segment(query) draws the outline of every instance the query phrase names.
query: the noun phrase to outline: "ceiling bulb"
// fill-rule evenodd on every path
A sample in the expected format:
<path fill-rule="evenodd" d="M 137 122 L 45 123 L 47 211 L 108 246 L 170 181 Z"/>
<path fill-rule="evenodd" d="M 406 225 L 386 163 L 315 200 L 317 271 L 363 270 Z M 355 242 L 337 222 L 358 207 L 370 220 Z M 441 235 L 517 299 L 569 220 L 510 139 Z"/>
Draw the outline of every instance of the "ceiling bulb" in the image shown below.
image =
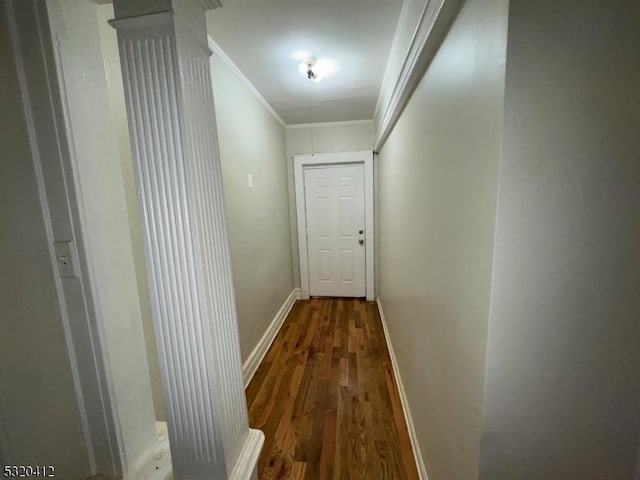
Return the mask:
<path fill-rule="evenodd" d="M 309 80 L 318 81 L 320 80 L 320 76 L 314 67 L 317 61 L 315 57 L 308 57 L 302 61 L 299 65 L 299 71 L 309 79 Z"/>

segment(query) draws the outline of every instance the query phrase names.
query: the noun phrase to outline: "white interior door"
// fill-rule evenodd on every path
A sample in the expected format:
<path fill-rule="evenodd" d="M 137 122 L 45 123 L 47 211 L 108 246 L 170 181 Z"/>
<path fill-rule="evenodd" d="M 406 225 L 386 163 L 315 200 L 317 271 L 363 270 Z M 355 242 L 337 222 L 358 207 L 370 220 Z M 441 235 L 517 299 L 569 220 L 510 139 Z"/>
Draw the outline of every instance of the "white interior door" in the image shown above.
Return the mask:
<path fill-rule="evenodd" d="M 308 250 L 309 290 L 311 296 L 364 297 L 366 289 L 365 268 L 365 209 L 364 164 L 317 167 L 308 167 L 304 169 L 304 183 Z"/>

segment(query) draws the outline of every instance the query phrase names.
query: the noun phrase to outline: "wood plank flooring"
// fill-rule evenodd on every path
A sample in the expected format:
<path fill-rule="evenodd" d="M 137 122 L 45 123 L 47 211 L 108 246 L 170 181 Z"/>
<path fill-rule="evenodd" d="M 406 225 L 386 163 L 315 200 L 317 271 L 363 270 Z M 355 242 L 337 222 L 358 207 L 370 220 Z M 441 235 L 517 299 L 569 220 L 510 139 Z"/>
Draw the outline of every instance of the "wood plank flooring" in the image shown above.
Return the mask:
<path fill-rule="evenodd" d="M 246 391 L 251 427 L 262 430 L 266 437 L 258 467 L 261 480 L 283 479 L 302 480 L 383 480 L 416 480 L 418 476 L 396 384 L 376 304 L 358 299 L 317 298 L 296 303 Z"/>

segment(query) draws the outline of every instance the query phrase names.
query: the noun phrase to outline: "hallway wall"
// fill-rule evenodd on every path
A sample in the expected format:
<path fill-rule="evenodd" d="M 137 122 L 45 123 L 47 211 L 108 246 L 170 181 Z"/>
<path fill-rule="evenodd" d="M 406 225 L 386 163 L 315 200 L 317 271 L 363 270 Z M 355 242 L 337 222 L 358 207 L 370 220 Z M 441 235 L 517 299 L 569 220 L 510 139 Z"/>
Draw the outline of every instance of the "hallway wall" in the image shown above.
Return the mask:
<path fill-rule="evenodd" d="M 493 290 L 491 306 L 480 479 L 485 480 L 567 480 L 628 480 L 640 478 L 640 469 L 634 472 L 640 437 L 640 150 L 640 2 L 628 1 L 603 2 L 596 0 L 542 1 L 510 0 L 506 81 L 504 146 L 499 191 Z"/>
<path fill-rule="evenodd" d="M 469 480 L 477 478 L 482 414 L 484 373 L 499 161 L 501 152 L 508 0 L 467 0 L 441 47 L 379 155 L 376 167 L 379 241 L 378 278 L 379 292 L 414 422 L 418 441 L 430 480 Z"/>
<path fill-rule="evenodd" d="M 75 479 L 85 478 L 91 474 L 83 438 L 81 420 L 64 332 L 63 318 L 55 281 L 57 274 L 53 268 L 34 166 L 7 25 L 6 3 L 0 6 L 0 91 L 4 92 L 0 106 L 0 223 L 0 245 L 3 253 L 0 257 L 0 404 L 0 466 L 24 464 L 55 465 L 57 477 Z M 16 2 L 14 6 L 28 7 L 27 2 Z"/>
<path fill-rule="evenodd" d="M 372 149 L 374 138 L 374 128 L 373 121 L 367 120 L 363 121 L 339 122 L 313 124 L 313 129 L 307 124 L 286 126 L 286 149 L 289 203 L 290 231 L 293 271 L 295 286 L 300 288 L 300 275 L 297 222 L 294 169 L 293 160 L 294 155 L 301 154 L 316 153 L 329 153 L 349 151 L 360 151 Z"/>
<path fill-rule="evenodd" d="M 225 195 L 229 235 L 242 356 L 244 362 L 256 346 L 277 312 L 293 289 L 287 186 L 287 172 L 284 129 L 240 79 L 219 56 L 214 54 L 212 58 L 212 76 Z M 253 174 L 254 188 L 248 188 L 248 174 Z"/>

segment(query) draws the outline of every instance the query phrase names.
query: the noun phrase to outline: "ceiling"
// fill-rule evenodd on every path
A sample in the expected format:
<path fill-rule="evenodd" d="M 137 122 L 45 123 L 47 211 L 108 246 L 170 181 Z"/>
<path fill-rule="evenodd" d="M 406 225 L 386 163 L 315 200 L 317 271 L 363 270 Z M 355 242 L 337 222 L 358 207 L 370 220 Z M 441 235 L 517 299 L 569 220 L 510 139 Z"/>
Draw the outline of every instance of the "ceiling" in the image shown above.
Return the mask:
<path fill-rule="evenodd" d="M 223 7 L 207 13 L 208 30 L 210 35 L 287 124 L 372 119 L 402 4 L 401 0 L 226 0 Z M 331 64 L 335 71 L 318 82 L 309 82 L 298 70 L 299 60 L 294 57 L 305 51 L 320 60 L 325 60 Z"/>

